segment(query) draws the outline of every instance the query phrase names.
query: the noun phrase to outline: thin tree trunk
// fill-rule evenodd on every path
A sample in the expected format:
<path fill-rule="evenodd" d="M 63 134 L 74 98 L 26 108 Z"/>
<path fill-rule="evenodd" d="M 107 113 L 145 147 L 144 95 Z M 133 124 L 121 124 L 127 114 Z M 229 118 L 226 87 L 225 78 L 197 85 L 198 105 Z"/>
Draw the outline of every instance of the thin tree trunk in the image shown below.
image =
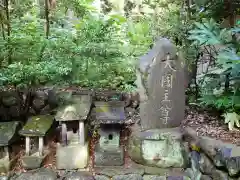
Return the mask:
<path fill-rule="evenodd" d="M 11 42 L 10 41 L 11 30 L 10 21 L 9 5 L 9 0 L 5 0 L 5 5 L 4 3 L 5 7 L 5 11 L 7 19 L 7 35 L 8 45 L 10 45 Z M 11 64 L 12 62 L 12 57 L 11 59 L 12 52 L 12 48 L 9 46 L 8 53 L 8 64 Z"/>
<path fill-rule="evenodd" d="M 49 38 L 50 30 L 49 14 L 49 1 L 47 0 L 45 0 L 45 16 L 46 22 L 45 29 L 45 33 L 47 40 Z"/>

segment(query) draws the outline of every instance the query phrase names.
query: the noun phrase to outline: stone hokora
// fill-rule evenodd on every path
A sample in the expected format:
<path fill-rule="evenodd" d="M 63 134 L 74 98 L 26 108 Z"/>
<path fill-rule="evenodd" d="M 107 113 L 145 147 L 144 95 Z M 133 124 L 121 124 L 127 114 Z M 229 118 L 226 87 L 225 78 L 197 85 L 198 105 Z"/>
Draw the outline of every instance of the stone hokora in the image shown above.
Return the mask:
<path fill-rule="evenodd" d="M 87 131 L 86 131 L 84 122 L 88 119 L 92 103 L 92 97 L 88 94 L 79 93 L 74 95 L 71 94 L 69 98 L 70 99 L 68 103 L 66 102 L 64 106 L 60 107 L 55 117 L 56 121 L 59 121 L 61 125 L 61 144 L 58 144 L 56 153 L 57 169 L 82 169 L 86 168 L 88 164 L 89 156 L 88 142 L 86 142 L 86 135 Z"/>
<path fill-rule="evenodd" d="M 140 59 L 137 75 L 137 81 L 139 89 L 141 102 L 140 107 L 141 125 L 143 130 L 158 128 L 169 128 L 178 127 L 184 118 L 185 102 L 185 97 L 184 74 L 183 63 L 180 57 L 177 55 L 176 48 L 168 39 L 163 38 L 163 39 L 158 40 L 153 48 L 147 55 Z"/>
<path fill-rule="evenodd" d="M 113 101 L 107 102 L 97 101 L 94 103 L 96 108 L 95 107 L 96 116 L 95 125 L 99 125 L 99 129 L 98 130 L 100 137 L 99 142 L 96 144 L 94 152 L 94 162 L 95 166 L 120 166 L 124 164 L 124 150 L 122 145 L 120 145 L 120 132 L 124 126 L 125 120 L 126 119 L 124 110 L 125 102 L 123 101 Z"/>
<path fill-rule="evenodd" d="M 19 132 L 20 135 L 25 137 L 25 155 L 22 157 L 23 167 L 27 169 L 35 169 L 40 167 L 45 157 L 49 154 L 49 150 L 43 146 L 45 145 L 43 144 L 47 144 L 47 142 L 44 143 L 44 137 L 49 131 L 52 126 L 54 122 L 54 117 L 51 115 L 41 115 L 37 116 L 33 116 L 29 118 L 25 125 Z"/>

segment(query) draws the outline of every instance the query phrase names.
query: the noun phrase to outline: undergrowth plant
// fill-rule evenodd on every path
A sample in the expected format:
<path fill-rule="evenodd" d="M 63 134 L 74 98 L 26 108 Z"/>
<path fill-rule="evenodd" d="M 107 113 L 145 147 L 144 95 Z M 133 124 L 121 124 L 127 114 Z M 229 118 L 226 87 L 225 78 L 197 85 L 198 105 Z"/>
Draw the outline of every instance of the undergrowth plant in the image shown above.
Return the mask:
<path fill-rule="evenodd" d="M 196 22 L 193 30 L 189 31 L 190 34 L 189 39 L 193 41 L 193 45 L 197 45 L 199 48 L 203 48 L 212 49 L 214 53 L 208 54 L 211 55 L 213 60 L 208 65 L 206 73 L 202 74 L 198 76 L 198 82 L 201 88 L 201 98 L 199 98 L 200 104 L 206 107 L 212 107 L 224 112 L 225 123 L 229 123 L 229 129 L 232 130 L 234 126 L 234 124 L 239 127 L 239 123 L 240 97 L 240 54 L 239 50 L 240 44 L 234 37 L 234 33 L 240 32 L 240 29 L 236 27 L 231 29 L 221 28 L 219 24 L 212 19 L 206 19 L 201 22 Z"/>

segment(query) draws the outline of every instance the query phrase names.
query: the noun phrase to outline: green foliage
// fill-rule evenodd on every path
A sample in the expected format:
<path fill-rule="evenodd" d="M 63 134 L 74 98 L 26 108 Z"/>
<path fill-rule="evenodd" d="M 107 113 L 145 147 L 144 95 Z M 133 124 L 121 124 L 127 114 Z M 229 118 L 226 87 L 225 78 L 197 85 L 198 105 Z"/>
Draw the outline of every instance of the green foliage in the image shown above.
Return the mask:
<path fill-rule="evenodd" d="M 229 125 L 228 126 L 229 130 L 233 130 L 234 129 L 234 125 L 236 125 L 239 129 L 240 127 L 240 117 L 237 113 L 233 112 L 234 113 L 225 113 L 223 116 L 225 120 L 225 123 Z"/>
<path fill-rule="evenodd" d="M 0 85 L 5 86 L 5 85 L 24 86 L 36 86 L 50 84 L 73 84 L 85 87 L 86 86 L 90 87 L 120 89 L 130 91 L 134 90 L 135 72 L 135 62 L 138 57 L 146 52 L 153 38 L 149 31 L 149 27 L 145 19 L 140 23 L 133 20 L 127 21 L 123 16 L 117 15 L 96 15 L 94 9 L 91 5 L 92 1 L 80 1 L 76 0 L 66 1 L 62 0 L 58 2 L 57 10 L 51 11 L 50 37 L 46 40 L 44 29 L 46 21 L 42 16 L 37 13 L 39 9 L 44 9 L 40 4 L 37 6 L 26 0 L 26 4 L 22 5 L 22 9 L 28 7 L 23 14 L 15 10 L 19 4 L 13 4 L 13 10 L 11 16 L 11 33 L 8 38 L 0 37 L 0 66 L 2 66 L 0 76 Z M 72 12 L 71 17 L 63 15 L 69 11 Z"/>
<path fill-rule="evenodd" d="M 233 29 L 222 29 L 219 24 L 212 19 L 205 19 L 201 22 L 195 22 L 195 29 L 189 31 L 190 34 L 189 39 L 193 41 L 193 44 L 200 48 L 204 47 L 214 49 L 214 53 L 210 55 L 214 58 L 215 67 L 212 67 L 209 65 L 206 73 L 198 76 L 198 80 L 201 88 L 201 97 L 199 100 L 202 105 L 209 107 L 213 107 L 226 112 L 224 116 L 225 122 L 229 124 L 229 129 L 232 130 L 234 123 L 238 124 L 237 114 L 234 112 L 239 112 L 240 108 L 240 85 L 239 81 L 240 73 L 240 60 L 239 47 L 240 43 L 235 41 L 232 35 L 239 30 L 235 28 Z"/>

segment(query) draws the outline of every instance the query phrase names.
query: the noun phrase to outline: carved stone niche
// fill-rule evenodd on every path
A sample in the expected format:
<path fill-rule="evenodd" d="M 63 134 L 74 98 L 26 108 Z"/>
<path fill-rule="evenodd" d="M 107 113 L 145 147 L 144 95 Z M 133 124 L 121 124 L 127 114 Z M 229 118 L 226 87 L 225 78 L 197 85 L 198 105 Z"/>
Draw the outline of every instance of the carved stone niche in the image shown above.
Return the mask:
<path fill-rule="evenodd" d="M 83 169 L 87 167 L 89 158 L 88 141 L 86 141 L 86 135 L 87 131 L 85 127 L 85 121 L 88 119 L 91 108 L 92 103 L 92 99 L 90 95 L 85 93 L 71 93 L 69 100 L 64 106 L 60 107 L 55 117 L 56 121 L 60 122 L 61 128 L 61 143 L 58 144 L 57 149 L 56 155 L 57 159 L 57 169 Z"/>
<path fill-rule="evenodd" d="M 95 120 L 95 125 L 99 125 L 99 127 L 98 131 L 100 136 L 99 143 L 96 145 L 94 153 L 95 156 L 94 161 L 94 165 L 97 166 L 120 166 L 124 164 L 124 150 L 122 146 L 120 144 L 120 133 L 123 128 L 124 128 L 125 119 L 125 114 L 124 110 L 125 102 L 123 101 L 117 101 L 103 102 L 97 101 L 99 102 L 95 102 L 95 111 L 96 115 Z"/>

